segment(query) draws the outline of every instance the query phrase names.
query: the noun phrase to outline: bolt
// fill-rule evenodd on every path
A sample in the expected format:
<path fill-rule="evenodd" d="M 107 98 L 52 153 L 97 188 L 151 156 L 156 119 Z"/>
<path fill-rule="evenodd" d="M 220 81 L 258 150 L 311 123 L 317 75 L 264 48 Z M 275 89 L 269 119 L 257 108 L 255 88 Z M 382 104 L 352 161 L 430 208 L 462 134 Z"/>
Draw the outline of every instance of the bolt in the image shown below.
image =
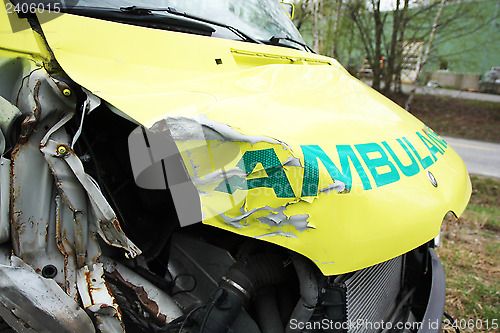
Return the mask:
<path fill-rule="evenodd" d="M 57 147 L 57 152 L 61 155 L 65 155 L 67 152 L 67 148 L 65 147 L 67 146 L 61 145 Z"/>
<path fill-rule="evenodd" d="M 44 266 L 42 270 L 42 275 L 43 277 L 52 279 L 53 278 L 57 275 L 58 271 L 57 267 L 51 264 L 47 264 L 49 265 Z"/>
<path fill-rule="evenodd" d="M 62 92 L 63 94 L 63 95 L 68 97 L 71 96 L 72 93 L 70 89 L 66 88 L 65 89 L 64 88 Z"/>

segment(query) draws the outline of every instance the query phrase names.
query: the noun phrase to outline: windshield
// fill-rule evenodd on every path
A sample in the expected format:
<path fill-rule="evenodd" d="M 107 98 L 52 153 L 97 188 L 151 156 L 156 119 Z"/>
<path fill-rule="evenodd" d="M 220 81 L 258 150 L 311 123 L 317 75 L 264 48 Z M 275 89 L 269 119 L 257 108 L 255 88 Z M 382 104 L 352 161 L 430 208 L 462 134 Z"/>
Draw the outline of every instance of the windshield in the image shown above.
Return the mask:
<path fill-rule="evenodd" d="M 77 8 L 86 7 L 112 8 L 117 9 L 124 7 L 137 6 L 151 9 L 160 8 L 171 8 L 177 11 L 234 27 L 256 40 L 269 41 L 272 37 L 283 38 L 283 43 L 296 47 L 297 45 L 289 41 L 287 42 L 285 38 L 291 39 L 299 42 L 304 43 L 303 39 L 279 1 L 274 0 L 188 0 L 97 0 L 79 0 Z M 237 38 L 234 33 L 220 27 L 214 27 L 216 30 L 214 37 L 231 38 Z M 158 15 L 162 15 L 162 11 L 153 13 Z"/>

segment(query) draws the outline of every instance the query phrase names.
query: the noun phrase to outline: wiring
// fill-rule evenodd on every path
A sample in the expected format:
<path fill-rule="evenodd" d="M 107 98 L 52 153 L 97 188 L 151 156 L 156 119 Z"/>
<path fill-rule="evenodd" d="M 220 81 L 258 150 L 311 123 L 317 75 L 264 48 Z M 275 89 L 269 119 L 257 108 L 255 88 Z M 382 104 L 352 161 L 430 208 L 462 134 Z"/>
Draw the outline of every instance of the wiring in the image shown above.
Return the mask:
<path fill-rule="evenodd" d="M 178 333 L 182 333 L 182 331 L 190 316 L 196 312 L 197 311 L 201 309 L 206 307 L 206 305 L 202 305 L 200 306 L 199 306 L 190 311 L 184 319 L 181 326 L 180 327 Z"/>
<path fill-rule="evenodd" d="M 224 290 L 219 288 L 216 292 L 209 305 L 205 313 L 201 324 L 200 327 L 199 333 L 203 333 L 204 328 L 205 328 L 209 315 L 216 303 L 218 303 L 224 296 Z"/>

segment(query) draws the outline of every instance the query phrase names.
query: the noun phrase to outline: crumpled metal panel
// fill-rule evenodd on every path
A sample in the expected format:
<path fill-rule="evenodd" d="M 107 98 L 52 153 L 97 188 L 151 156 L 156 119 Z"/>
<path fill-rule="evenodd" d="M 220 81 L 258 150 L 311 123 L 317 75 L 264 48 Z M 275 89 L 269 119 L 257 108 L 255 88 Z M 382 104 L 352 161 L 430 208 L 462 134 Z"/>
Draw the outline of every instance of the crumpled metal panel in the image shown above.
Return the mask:
<path fill-rule="evenodd" d="M 39 274 L 48 278 L 77 303 L 82 301 L 84 307 L 93 313 L 98 330 L 104 332 L 124 332 L 124 328 L 116 301 L 103 276 L 102 264 L 99 264 L 100 249 L 97 239 L 99 233 L 109 244 L 126 249 L 132 258 L 141 252 L 124 234 L 113 211 L 95 183 L 85 172 L 80 160 L 71 147 L 78 138 L 78 132 L 72 139 L 63 127 L 75 114 L 76 104 L 71 102 L 72 93 L 67 85 L 52 78 L 42 69 L 36 69 L 28 75 L 19 92 L 19 107 L 25 118 L 21 127 L 21 137 L 11 154 L 12 163 L 11 174 L 11 218 L 13 251 Z M 85 103 L 82 112 L 88 112 L 98 104 L 92 101 Z M 33 308 L 33 312 L 46 311 Z M 57 331 L 54 325 L 50 331 Z M 53 315 L 58 316 L 57 310 Z"/>
<path fill-rule="evenodd" d="M 10 218 L 9 214 L 10 202 L 10 160 L 0 157 L 0 245 L 10 239 Z"/>
<path fill-rule="evenodd" d="M 70 93 L 68 97 L 62 92 L 69 87 L 64 83 L 55 81 L 45 70 L 35 67 L 27 69 L 26 78 L 22 80 L 17 99 L 17 105 L 24 118 L 21 127 L 21 137 L 11 153 L 11 204 L 10 208 L 11 220 L 12 242 L 14 253 L 35 269 L 36 273 L 43 273 L 44 266 L 54 267 L 52 277 L 73 299 L 78 300 L 78 293 L 76 287 L 76 263 L 75 240 L 83 237 L 82 244 L 96 244 L 98 240 L 88 237 L 88 232 L 76 234 L 73 212 L 61 203 L 54 178 L 48 165 L 40 151 L 40 143 L 48 132 L 55 133 L 60 140 L 66 142 L 71 140 L 64 130 L 60 130 L 62 119 L 69 120 L 76 109 L 76 98 Z M 88 249 L 88 256 L 92 258 L 98 256 L 97 245 Z M 80 197 L 86 201 L 84 192 Z M 75 191 L 82 191 L 75 187 Z"/>
<path fill-rule="evenodd" d="M 12 256 L 12 262 L 7 265 L 4 261 L 0 266 L 0 314 L 8 324 L 20 332 L 36 332 L 49 333 L 60 332 L 75 333 L 79 332 L 83 333 L 94 332 L 94 326 L 91 320 L 82 308 L 64 292 L 54 280 L 43 278 L 19 258 Z"/>
<path fill-rule="evenodd" d="M 12 172 L 11 176 L 12 182 L 11 209 L 12 244 L 14 253 L 34 268 L 40 274 L 45 266 L 52 265 L 58 269 L 54 279 L 67 293 L 77 300 L 76 279 L 76 262 L 74 254 L 74 223 L 71 211 L 65 206 L 58 205 L 56 198 L 58 194 L 52 174 L 39 149 L 40 133 L 35 133 L 27 143 L 17 146 L 12 153 Z M 62 241 L 66 246 L 67 252 L 60 253 L 59 246 Z"/>
<path fill-rule="evenodd" d="M 164 325 L 181 316 L 183 313 L 179 307 L 170 296 L 151 283 L 123 265 L 111 259 L 105 257 L 101 257 L 104 270 L 108 279 L 120 285 L 136 295 L 137 299 L 146 310 L 154 321 L 159 325 Z"/>
<path fill-rule="evenodd" d="M 122 322 L 122 315 L 118 305 L 104 277 L 103 263 L 95 264 L 91 267 L 85 266 L 79 269 L 77 283 L 79 292 L 84 308 L 93 313 L 96 320 L 98 329 L 102 332 L 116 333 L 125 332 L 125 328 Z"/>
<path fill-rule="evenodd" d="M 9 214 L 10 206 L 10 186 L 11 182 L 10 177 L 10 168 L 11 164 L 9 159 L 4 158 L 4 153 L 11 148 L 10 136 L 12 127 L 17 119 L 21 114 L 18 108 L 14 106 L 0 95 L 0 244 L 6 242 L 10 237 L 10 218 Z"/>
<path fill-rule="evenodd" d="M 77 283 L 84 308 L 94 312 L 102 311 L 103 313 L 108 312 L 112 313 L 114 315 L 121 317 L 116 302 L 110 293 L 106 285 L 104 278 L 103 264 L 94 264 L 91 268 L 87 266 L 81 268 L 78 272 L 78 281 Z"/>
<path fill-rule="evenodd" d="M 10 139 L 12 127 L 13 127 L 15 122 L 21 115 L 21 113 L 18 108 L 13 105 L 7 100 L 0 95 L 0 129 L 3 135 L 2 141 L 1 139 L 0 144 L 0 148 L 0 154 L 4 153 L 6 147 L 10 146 L 12 143 Z"/>
<path fill-rule="evenodd" d="M 97 186 L 84 171 L 82 163 L 78 157 L 70 147 L 63 143 L 52 140 L 50 140 L 40 149 L 52 170 L 65 201 L 75 214 L 76 227 L 79 227 L 78 219 L 83 216 L 80 214 L 88 210 L 86 208 L 77 206 L 78 204 L 83 205 L 87 204 L 85 198 L 77 198 L 73 197 L 74 193 L 73 187 L 76 179 L 90 202 L 97 219 L 97 229 L 102 237 L 108 244 L 125 249 L 132 258 L 142 253 L 126 236 L 121 228 L 115 213 Z M 83 256 L 85 252 L 85 243 L 81 243 L 81 248 Z M 74 178 L 74 181 L 68 181 L 68 178 Z M 84 262 L 79 262 L 80 268 Z"/>

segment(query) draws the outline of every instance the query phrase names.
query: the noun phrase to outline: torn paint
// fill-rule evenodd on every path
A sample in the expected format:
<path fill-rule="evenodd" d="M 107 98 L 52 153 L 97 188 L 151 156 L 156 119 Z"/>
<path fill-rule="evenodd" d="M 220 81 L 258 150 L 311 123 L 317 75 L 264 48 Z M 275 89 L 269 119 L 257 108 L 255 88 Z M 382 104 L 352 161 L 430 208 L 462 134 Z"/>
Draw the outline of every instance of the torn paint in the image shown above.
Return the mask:
<path fill-rule="evenodd" d="M 212 120 L 205 115 L 195 115 L 191 117 L 167 117 L 164 121 L 160 121 L 156 123 L 150 128 L 153 132 L 158 131 L 163 131 L 168 130 L 175 141 L 196 141 L 200 140 L 207 141 L 230 141 L 247 142 L 254 144 L 261 142 L 266 142 L 272 144 L 278 144 L 282 145 L 283 149 L 288 150 L 288 146 L 283 142 L 272 138 L 263 136 L 247 135 L 242 134 L 229 125 Z"/>
<path fill-rule="evenodd" d="M 218 183 L 223 180 L 231 178 L 232 177 L 245 178 L 249 175 L 247 173 L 238 168 L 233 168 L 228 170 L 217 170 L 213 172 L 202 177 L 193 177 L 193 181 L 196 186 L 199 186 L 214 183 Z"/>
<path fill-rule="evenodd" d="M 274 232 L 265 234 L 258 236 L 254 236 L 253 238 L 257 239 L 261 239 L 270 237 L 281 236 L 289 238 L 298 238 L 298 236 L 294 234 L 295 233 L 280 231 L 281 230 Z"/>
<path fill-rule="evenodd" d="M 361 210 L 356 206 L 366 194 L 407 180 L 403 177 L 418 177 L 413 169 L 422 170 L 417 161 L 428 159 L 442 157 L 439 151 L 426 141 L 422 141 L 418 134 L 377 142 L 354 144 L 288 145 L 285 150 L 278 140 L 264 140 L 259 136 L 248 136 L 252 139 L 243 140 L 239 134 L 235 135 L 231 126 L 214 126 L 209 114 L 192 117 L 167 117 L 152 130 L 154 134 L 167 133 L 176 146 L 175 154 L 166 155 L 165 161 L 174 156 L 183 163 L 185 171 L 196 190 L 203 222 L 234 232 L 252 237 L 261 237 L 277 244 L 289 246 L 293 244 L 294 249 L 310 253 L 317 247 L 317 238 L 331 237 L 337 241 L 324 240 L 334 248 L 340 249 L 345 242 L 345 235 L 361 234 L 364 239 L 373 239 L 372 235 L 379 232 L 371 225 L 366 226 L 357 215 L 363 215 L 363 221 L 370 221 L 371 216 L 365 216 L 372 208 Z M 150 140 L 151 155 L 157 165 L 161 160 L 160 150 L 153 149 L 155 140 Z M 318 266 L 329 262 L 330 252 L 319 255 Z M 371 197 L 371 201 L 380 199 L 375 192 Z M 430 162 L 424 166 L 421 162 L 422 167 L 431 167 Z M 325 265 L 330 272 L 332 264 Z M 355 248 L 356 239 L 350 244 Z M 390 196 L 394 194 L 389 192 L 383 195 Z M 311 246 L 301 246 L 305 242 Z M 293 152 L 302 152 L 296 156 Z M 341 266 L 350 264 L 343 262 Z"/>
<path fill-rule="evenodd" d="M 283 166 L 298 167 L 302 168 L 302 164 L 299 158 L 293 157 L 294 156 L 289 156 L 285 162 L 284 161 Z"/>
<path fill-rule="evenodd" d="M 280 228 L 284 226 L 293 226 L 298 232 L 302 232 L 313 227 L 308 225 L 309 214 L 302 214 L 291 216 L 287 216 L 284 212 L 289 204 L 286 205 L 275 208 L 268 206 L 253 209 L 245 212 L 243 206 L 240 210 L 242 214 L 238 216 L 230 217 L 223 213 L 220 213 L 222 217 L 227 224 L 239 229 L 248 226 L 247 219 L 257 212 L 269 211 L 269 214 L 265 216 L 255 218 L 261 223 L 267 225 L 272 228 L 273 227 Z"/>
<path fill-rule="evenodd" d="M 316 260 L 313 260 L 313 262 L 317 263 L 315 264 L 326 265 L 332 265 L 336 263 L 334 262 L 320 262 Z"/>
<path fill-rule="evenodd" d="M 338 180 L 332 184 L 328 184 L 328 186 L 319 190 L 319 192 L 327 194 L 332 191 L 335 191 L 339 193 L 340 193 L 347 189 L 346 188 L 345 183 L 342 182 Z"/>
<path fill-rule="evenodd" d="M 282 211 L 277 213 L 270 213 L 266 216 L 257 218 L 260 222 L 268 225 L 271 227 L 280 227 L 288 225 L 295 227 L 298 232 L 302 232 L 311 228 L 308 224 L 307 220 L 310 216 L 307 214 L 303 214 L 287 217 Z"/>
<path fill-rule="evenodd" d="M 284 207 L 273 208 L 269 206 L 264 206 L 266 207 L 257 208 L 247 211 L 243 211 L 243 206 L 240 210 L 242 214 L 238 216 L 230 217 L 225 215 L 225 213 L 220 213 L 225 222 L 229 224 L 236 223 L 246 219 L 253 214 L 260 211 L 271 211 L 278 212 L 286 208 Z"/>

